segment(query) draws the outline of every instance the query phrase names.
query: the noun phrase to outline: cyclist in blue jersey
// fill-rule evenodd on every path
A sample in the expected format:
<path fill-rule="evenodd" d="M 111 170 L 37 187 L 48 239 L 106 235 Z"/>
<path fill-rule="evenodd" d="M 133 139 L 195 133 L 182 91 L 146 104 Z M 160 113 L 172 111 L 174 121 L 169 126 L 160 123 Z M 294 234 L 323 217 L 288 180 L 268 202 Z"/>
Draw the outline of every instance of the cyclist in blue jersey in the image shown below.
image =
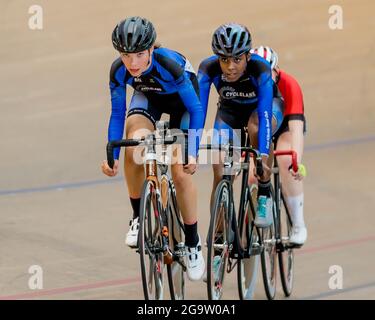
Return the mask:
<path fill-rule="evenodd" d="M 204 127 L 205 113 L 200 103 L 197 79 L 190 63 L 184 56 L 172 50 L 155 46 L 156 32 L 151 22 L 144 18 L 138 17 L 130 17 L 117 24 L 112 34 L 112 40 L 114 48 L 119 51 L 120 57 L 113 62 L 110 72 L 110 88 L 112 108 L 108 131 L 108 141 L 122 139 L 126 121 L 126 138 L 139 138 L 139 134 L 143 135 L 155 129 L 155 123 L 160 119 L 162 114 L 166 113 L 170 115 L 170 129 L 191 129 L 200 130 Z M 197 231 L 197 192 L 191 176 L 196 171 L 196 161 L 199 143 L 199 139 L 195 139 L 195 143 L 189 144 L 189 159 L 188 164 L 184 165 L 177 163 L 171 164 L 171 170 L 175 185 L 178 203 L 184 220 L 187 270 L 188 277 L 192 280 L 199 280 L 203 274 L 205 265 L 202 253 L 200 238 Z M 136 247 L 139 227 L 139 213 L 141 188 L 145 178 L 143 165 L 135 161 L 135 148 L 127 148 L 125 154 L 124 168 L 126 181 L 133 210 L 133 216 L 130 222 L 130 228 L 126 238 L 126 244 L 131 247 Z M 103 161 L 102 166 L 103 173 L 109 176 L 115 176 L 119 169 L 119 157 L 120 149 L 114 150 L 115 164 L 113 170 L 109 167 L 107 161 Z M 126 85 L 132 86 L 134 90 L 127 116 L 126 114 Z"/>
<path fill-rule="evenodd" d="M 240 129 L 247 128 L 252 146 L 257 147 L 262 155 L 264 172 L 263 177 L 258 177 L 258 204 L 255 223 L 258 227 L 268 227 L 272 222 L 272 202 L 270 196 L 270 180 L 272 161 L 271 138 L 281 125 L 283 117 L 283 100 L 277 88 L 272 79 L 272 75 L 269 63 L 259 56 L 250 54 L 252 41 L 250 32 L 245 26 L 233 23 L 227 23 L 217 28 L 212 37 L 212 49 L 215 55 L 203 60 L 200 65 L 198 75 L 201 102 L 204 109 L 207 108 L 211 83 L 213 83 L 219 95 L 218 109 L 216 115 L 214 126 L 214 143 L 226 144 L 231 140 L 241 143 L 241 139 L 233 129 Z M 213 164 L 214 177 L 211 198 L 211 205 L 213 200 L 214 191 L 222 176 L 223 168 L 222 164 Z M 225 128 L 230 133 L 223 134 Z"/>

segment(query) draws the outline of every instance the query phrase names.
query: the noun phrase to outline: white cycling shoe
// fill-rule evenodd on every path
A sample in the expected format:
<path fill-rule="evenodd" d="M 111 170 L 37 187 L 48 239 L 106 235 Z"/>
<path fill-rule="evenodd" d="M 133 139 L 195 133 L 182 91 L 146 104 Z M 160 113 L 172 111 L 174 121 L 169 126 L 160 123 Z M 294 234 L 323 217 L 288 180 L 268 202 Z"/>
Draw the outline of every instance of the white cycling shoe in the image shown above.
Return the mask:
<path fill-rule="evenodd" d="M 130 220 L 129 225 L 130 227 L 125 240 L 126 245 L 132 248 L 136 248 L 137 246 L 138 239 L 139 225 L 139 217 Z"/>
<path fill-rule="evenodd" d="M 187 274 L 188 278 L 192 281 L 197 281 L 201 279 L 204 273 L 205 269 L 205 264 L 202 252 L 202 250 L 201 241 L 199 237 L 199 241 L 196 247 L 191 247 L 185 246 L 186 256 L 186 260 Z"/>
<path fill-rule="evenodd" d="M 292 228 L 292 233 L 289 240 L 290 243 L 293 244 L 301 246 L 304 244 L 307 238 L 307 231 L 306 227 L 297 227 L 297 226 Z"/>

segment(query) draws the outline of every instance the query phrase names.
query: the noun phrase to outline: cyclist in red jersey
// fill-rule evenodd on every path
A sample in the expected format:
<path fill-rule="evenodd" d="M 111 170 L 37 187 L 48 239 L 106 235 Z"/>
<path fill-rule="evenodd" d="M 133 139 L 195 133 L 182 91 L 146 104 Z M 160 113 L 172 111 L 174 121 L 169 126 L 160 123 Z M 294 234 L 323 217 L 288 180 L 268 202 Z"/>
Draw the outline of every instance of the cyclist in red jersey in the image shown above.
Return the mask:
<path fill-rule="evenodd" d="M 278 56 L 275 51 L 268 47 L 261 46 L 252 50 L 252 53 L 258 54 L 270 63 L 274 80 L 278 87 L 284 99 L 284 119 L 279 130 L 275 136 L 276 146 L 276 150 L 295 150 L 297 153 L 297 160 L 300 168 L 302 160 L 304 145 L 304 135 L 306 131 L 306 124 L 302 91 L 296 79 L 279 68 L 278 63 Z M 304 220 L 303 207 L 304 202 L 303 183 L 303 176 L 300 172 L 294 173 L 291 169 L 291 161 L 289 157 L 283 156 L 279 156 L 278 161 L 280 169 L 280 174 L 283 186 L 284 195 L 292 216 L 293 226 L 292 234 L 290 238 L 290 242 L 298 245 L 303 245 L 307 237 L 307 231 Z"/>

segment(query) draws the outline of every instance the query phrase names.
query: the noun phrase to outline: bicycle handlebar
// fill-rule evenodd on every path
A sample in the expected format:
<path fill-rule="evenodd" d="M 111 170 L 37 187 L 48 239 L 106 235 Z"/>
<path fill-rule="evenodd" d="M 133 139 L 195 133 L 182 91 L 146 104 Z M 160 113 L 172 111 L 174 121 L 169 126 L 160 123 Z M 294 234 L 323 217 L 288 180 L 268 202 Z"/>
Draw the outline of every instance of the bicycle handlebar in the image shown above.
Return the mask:
<path fill-rule="evenodd" d="M 106 147 L 107 159 L 107 160 L 109 167 L 113 169 L 114 164 L 113 149 L 119 147 L 129 147 L 141 145 L 146 145 L 148 140 L 147 138 L 142 138 L 140 139 L 128 139 L 116 140 L 108 142 Z M 178 135 L 174 135 L 171 140 L 164 139 L 160 138 L 156 138 L 152 140 L 152 145 L 169 145 L 175 143 L 177 140 Z"/>
<path fill-rule="evenodd" d="M 263 168 L 262 159 L 260 152 L 258 150 L 251 147 L 242 147 L 244 146 L 239 147 L 230 145 L 222 146 L 214 146 L 210 144 L 206 144 L 208 145 L 202 145 L 201 144 L 200 149 L 214 150 L 223 150 L 227 152 L 230 151 L 237 150 L 241 152 L 250 153 L 255 157 L 256 172 L 258 176 L 262 177 L 264 172 Z"/>
<path fill-rule="evenodd" d="M 295 173 L 297 173 L 299 169 L 297 159 L 297 153 L 293 150 L 278 150 L 273 152 L 275 156 L 290 155 L 292 158 L 292 168 Z"/>

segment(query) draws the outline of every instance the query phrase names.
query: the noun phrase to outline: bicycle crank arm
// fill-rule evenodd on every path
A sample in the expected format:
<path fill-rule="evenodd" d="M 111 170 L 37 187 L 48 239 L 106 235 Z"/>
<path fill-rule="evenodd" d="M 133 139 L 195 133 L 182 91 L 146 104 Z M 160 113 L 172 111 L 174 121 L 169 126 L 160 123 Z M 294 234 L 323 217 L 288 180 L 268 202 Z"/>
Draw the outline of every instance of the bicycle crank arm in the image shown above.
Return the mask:
<path fill-rule="evenodd" d="M 182 268 L 184 273 L 185 271 L 186 273 L 186 268 L 187 270 L 185 263 L 184 264 L 183 260 L 181 260 L 179 256 L 175 255 L 174 258 L 175 259 L 177 260 L 175 260 Z"/>

